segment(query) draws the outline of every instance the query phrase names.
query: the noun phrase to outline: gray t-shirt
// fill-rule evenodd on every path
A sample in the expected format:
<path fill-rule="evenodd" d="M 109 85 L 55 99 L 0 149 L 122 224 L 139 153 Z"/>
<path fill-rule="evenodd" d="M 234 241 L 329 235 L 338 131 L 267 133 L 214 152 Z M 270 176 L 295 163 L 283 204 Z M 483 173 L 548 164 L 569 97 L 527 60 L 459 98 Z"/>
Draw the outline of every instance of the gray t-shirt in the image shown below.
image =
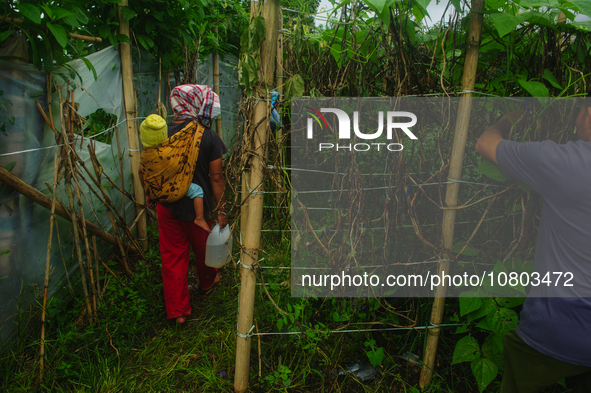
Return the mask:
<path fill-rule="evenodd" d="M 518 180 L 535 190 L 543 199 L 542 213 L 537 240 L 534 268 L 542 281 L 548 272 L 551 285 L 544 283 L 531 288 L 522 310 L 517 333 L 527 344 L 542 353 L 568 363 L 591 367 L 591 283 L 591 142 L 578 141 L 559 145 L 551 141 L 522 143 L 503 140 L 496 149 L 497 161 L 504 174 L 511 179 Z M 571 286 L 563 286 L 572 273 Z M 563 274 L 555 287 L 559 273 Z"/>

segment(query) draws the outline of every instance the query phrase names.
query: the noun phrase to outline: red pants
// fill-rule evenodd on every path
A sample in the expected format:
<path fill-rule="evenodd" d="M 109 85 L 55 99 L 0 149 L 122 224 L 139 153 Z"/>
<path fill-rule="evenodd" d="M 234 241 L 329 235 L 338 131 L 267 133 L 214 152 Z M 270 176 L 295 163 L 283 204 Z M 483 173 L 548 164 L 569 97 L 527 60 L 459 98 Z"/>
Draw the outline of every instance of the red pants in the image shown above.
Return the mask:
<path fill-rule="evenodd" d="M 197 271 L 201 287 L 206 288 L 212 284 L 217 273 L 217 269 L 205 266 L 205 252 L 208 233 L 190 221 L 181 221 L 174 218 L 172 212 L 158 204 L 157 207 L 158 225 L 160 237 L 160 247 L 162 263 L 162 272 L 165 304 L 168 318 L 191 315 L 191 308 L 189 303 L 188 280 L 187 276 L 189 264 L 190 251 L 191 247 L 196 257 Z"/>

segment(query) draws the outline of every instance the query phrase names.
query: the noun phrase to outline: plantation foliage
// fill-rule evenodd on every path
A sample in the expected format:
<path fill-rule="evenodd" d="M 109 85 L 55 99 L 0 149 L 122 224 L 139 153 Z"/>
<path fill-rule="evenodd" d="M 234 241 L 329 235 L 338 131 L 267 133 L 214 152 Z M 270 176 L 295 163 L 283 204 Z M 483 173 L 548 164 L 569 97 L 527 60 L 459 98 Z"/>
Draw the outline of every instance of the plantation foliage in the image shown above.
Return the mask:
<path fill-rule="evenodd" d="M 403 153 L 389 156 L 380 177 L 367 174 L 367 163 L 356 159 L 354 152 L 343 154 L 347 173 L 329 173 L 324 181 L 340 211 L 327 220 L 310 218 L 303 229 L 290 226 L 290 210 L 314 206 L 315 199 L 292 199 L 290 179 L 307 175 L 290 168 L 291 121 L 290 105 L 292 97 L 388 97 L 411 96 L 444 97 L 461 95 L 465 56 L 467 51 L 470 5 L 459 0 L 449 0 L 446 20 L 429 21 L 429 0 L 350 0 L 335 3 L 335 11 L 321 25 L 314 15 L 318 2 L 283 2 L 283 73 L 277 77 L 283 91 L 277 106 L 285 128 L 270 135 L 263 229 L 266 270 L 256 269 L 267 285 L 257 293 L 255 322 L 259 331 L 293 335 L 258 338 L 261 351 L 253 345 L 252 359 L 258 356 L 260 368 L 250 368 L 254 386 L 261 391 L 350 391 L 367 388 L 343 370 L 348 362 L 368 362 L 377 370 L 373 388 L 415 392 L 418 378 L 415 357 L 421 359 L 432 300 L 421 298 L 393 299 L 338 299 L 292 298 L 288 292 L 291 278 L 286 268 L 290 266 L 290 250 L 315 259 L 327 247 L 354 260 L 358 252 L 375 253 L 374 243 L 386 243 L 402 262 L 436 261 L 443 256 L 441 225 L 454 127 L 421 125 L 417 141 L 406 142 Z M 202 0 L 194 1 L 132 0 L 128 2 L 73 1 L 11 1 L 3 3 L 0 45 L 16 45 L 23 50 L 5 54 L 4 60 L 28 61 L 27 76 L 20 76 L 20 65 L 5 65 L 19 70 L 2 74 L 0 104 L 0 143 L 0 154 L 12 152 L 6 146 L 19 143 L 16 128 L 33 129 L 24 140 L 22 149 L 55 145 L 54 137 L 30 101 L 47 97 L 43 72 L 54 72 L 62 89 L 74 90 L 93 135 L 105 131 L 100 125 L 125 116 L 120 102 L 109 102 L 121 92 L 117 54 L 110 46 L 131 43 L 137 57 L 151 55 L 149 79 L 137 78 L 143 71 L 136 63 L 136 92 L 142 113 L 154 113 L 158 75 L 169 84 L 214 82 L 199 74 L 197 65 L 215 51 L 240 57 L 235 68 L 230 64 L 224 73 L 234 72 L 244 97 L 250 97 L 259 83 L 260 46 L 266 35 L 265 20 L 259 15 L 248 16 L 249 3 Z M 514 141 L 551 140 L 563 142 L 573 139 L 571 123 L 553 129 L 545 128 L 544 97 L 579 97 L 591 89 L 591 7 L 587 0 L 486 0 L 474 96 L 528 97 L 523 126 L 511 134 Z M 160 333 L 128 329 L 115 313 L 102 308 L 104 319 L 122 329 L 112 337 L 94 324 L 84 334 L 97 336 L 87 358 L 63 351 L 54 353 L 51 381 L 67 389 L 90 380 L 93 389 L 198 389 L 204 386 L 231 386 L 221 375 L 232 369 L 235 319 L 203 312 L 210 319 L 197 322 L 214 355 L 190 352 L 181 356 L 183 336 L 159 325 Z M 495 266 L 531 266 L 541 206 L 539 196 L 518 184 L 509 184 L 496 167 L 482 160 L 472 148 L 481 131 L 503 113 L 498 109 L 479 112 L 469 130 L 463 167 L 453 249 L 454 261 Z M 504 298 L 492 292 L 481 298 L 469 292 L 447 302 L 443 330 L 433 391 L 495 391 L 502 371 L 502 336 L 516 325 L 522 297 Z M 48 223 L 48 213 L 3 186 L 0 190 L 0 215 L 3 224 L 0 246 L 0 286 L 9 285 L 12 294 L 42 280 L 46 236 L 28 231 Z M 147 309 L 146 303 L 162 304 L 157 291 L 140 292 L 140 286 L 159 281 L 144 263 L 137 270 L 147 274 L 109 286 L 110 306 L 124 300 L 129 308 L 113 308 L 138 321 L 153 310 L 152 320 L 161 318 L 162 308 Z M 0 163 L 50 196 L 44 182 L 51 181 L 53 149 L 33 154 L 34 160 L 0 156 Z M 230 215 L 239 216 L 241 176 L 248 153 L 244 143 L 238 143 L 226 167 L 230 201 L 235 205 Z M 119 174 L 117 144 L 105 138 L 103 169 L 130 189 L 128 157 L 122 154 L 126 169 Z M 55 283 L 66 287 L 64 261 L 72 258 L 68 224 L 58 220 L 65 256 L 55 242 Z M 203 301 L 218 302 L 234 312 L 237 282 L 228 267 L 224 292 Z M 176 344 L 161 375 L 149 360 L 162 350 L 171 336 Z M 88 82 L 97 86 L 106 102 L 87 110 L 82 106 Z M 29 348 L 12 366 L 14 370 L 33 370 L 38 354 Z M 340 198 L 343 192 L 383 186 L 390 190 L 370 199 L 359 192 L 354 198 Z M 119 373 L 111 379 L 89 378 L 85 367 L 96 363 L 102 361 L 93 376 L 114 368 Z M 122 20 L 130 22 L 131 38 L 117 31 Z M 121 343 L 130 359 L 128 363 L 111 349 Z M 456 111 L 441 107 L 441 119 L 455 118 Z M 32 247 L 22 239 L 28 237 L 40 250 L 33 256 L 25 255 Z M 374 238 L 368 229 L 379 224 L 386 230 Z M 78 40 L 71 34 L 102 38 L 102 42 Z M 157 270 L 157 253 L 153 246 L 147 256 Z M 1 317 L 5 319 L 17 309 L 12 302 Z M 407 329 L 396 332 L 378 332 L 378 327 Z M 348 336 L 335 331 L 368 329 Z M 72 333 L 74 343 L 92 341 Z M 361 228 L 342 237 L 343 228 Z M 110 274 L 101 269 L 101 279 L 107 282 Z M 121 148 L 125 151 L 127 138 L 121 134 Z M 136 362 L 151 371 L 132 369 Z M 98 65 L 104 56 L 110 56 L 108 64 Z M 373 209 L 365 215 L 361 206 Z M 4 88 L 6 82 L 20 87 Z M 14 378 L 7 373 L 5 385 Z"/>

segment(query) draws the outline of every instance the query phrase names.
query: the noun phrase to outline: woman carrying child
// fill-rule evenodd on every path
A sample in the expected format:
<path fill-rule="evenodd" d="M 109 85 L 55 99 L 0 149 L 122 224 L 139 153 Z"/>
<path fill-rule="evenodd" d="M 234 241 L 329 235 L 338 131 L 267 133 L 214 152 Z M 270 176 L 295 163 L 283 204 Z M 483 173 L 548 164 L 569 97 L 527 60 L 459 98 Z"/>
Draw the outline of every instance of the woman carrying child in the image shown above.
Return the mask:
<path fill-rule="evenodd" d="M 221 111 L 218 96 L 208 86 L 194 85 L 182 85 L 174 88 L 171 93 L 170 100 L 174 115 L 174 121 L 168 124 L 167 138 L 171 138 L 174 134 L 195 130 L 200 138 L 196 163 L 191 183 L 202 188 L 203 195 L 202 202 L 203 220 L 207 223 L 207 227 L 199 226 L 199 201 L 185 196 L 173 203 L 158 203 L 156 209 L 158 218 L 164 294 L 168 319 L 176 318 L 176 323 L 183 324 L 191 313 L 188 289 L 188 272 L 190 252 L 192 248 L 196 258 L 197 272 L 201 288 L 206 291 L 221 279 L 221 274 L 215 269 L 205 265 L 205 246 L 212 222 L 212 210 L 217 209 L 217 220 L 221 228 L 228 224 L 225 212 L 224 195 L 225 183 L 222 166 L 222 157 L 227 150 L 219 136 L 210 128 L 211 120 L 218 116 Z M 168 189 L 175 190 L 175 185 L 168 184 Z M 144 173 L 140 173 L 140 178 L 145 177 Z"/>

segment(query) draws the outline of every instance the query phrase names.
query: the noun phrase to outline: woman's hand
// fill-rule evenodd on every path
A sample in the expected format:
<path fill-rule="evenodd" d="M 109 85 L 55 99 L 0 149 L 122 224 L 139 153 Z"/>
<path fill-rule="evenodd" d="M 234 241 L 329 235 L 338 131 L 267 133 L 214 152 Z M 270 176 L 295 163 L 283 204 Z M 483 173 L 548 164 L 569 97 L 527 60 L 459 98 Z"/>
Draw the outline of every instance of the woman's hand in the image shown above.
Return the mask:
<path fill-rule="evenodd" d="M 219 212 L 217 216 L 217 220 L 221 229 L 225 227 L 228 223 L 227 218 L 224 212 Z"/>
<path fill-rule="evenodd" d="M 156 203 L 150 199 L 146 194 L 145 196 L 145 203 L 147 207 L 153 210 L 156 210 Z"/>

